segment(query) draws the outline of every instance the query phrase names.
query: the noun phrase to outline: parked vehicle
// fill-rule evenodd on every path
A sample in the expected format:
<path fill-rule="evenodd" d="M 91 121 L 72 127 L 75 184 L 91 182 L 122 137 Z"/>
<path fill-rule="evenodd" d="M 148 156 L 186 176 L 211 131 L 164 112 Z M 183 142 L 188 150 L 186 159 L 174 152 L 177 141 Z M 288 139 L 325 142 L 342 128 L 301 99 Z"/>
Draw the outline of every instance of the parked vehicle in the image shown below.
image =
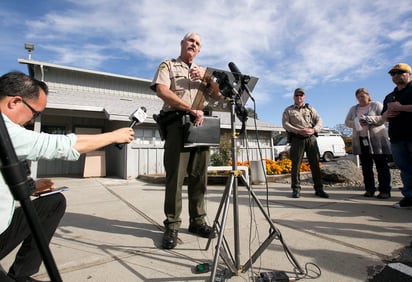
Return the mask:
<path fill-rule="evenodd" d="M 342 137 L 338 132 L 329 129 L 325 129 L 318 133 L 317 141 L 320 155 L 323 161 L 327 162 L 332 160 L 337 157 L 347 156 L 346 155 L 345 143 Z M 287 137 L 286 135 L 279 139 L 278 143 L 274 147 L 274 151 L 275 159 L 280 159 L 289 158 L 289 153 L 290 145 L 287 141 Z"/>
<path fill-rule="evenodd" d="M 347 154 L 352 154 L 352 137 L 345 137 L 344 139 L 343 137 L 345 144 L 345 146 Z"/>

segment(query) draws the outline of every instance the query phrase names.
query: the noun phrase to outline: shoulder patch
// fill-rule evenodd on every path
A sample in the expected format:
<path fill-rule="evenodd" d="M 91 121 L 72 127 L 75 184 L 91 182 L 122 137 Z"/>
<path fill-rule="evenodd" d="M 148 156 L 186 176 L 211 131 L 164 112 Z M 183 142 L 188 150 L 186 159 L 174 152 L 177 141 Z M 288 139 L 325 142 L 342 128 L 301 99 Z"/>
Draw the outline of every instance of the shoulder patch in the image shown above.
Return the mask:
<path fill-rule="evenodd" d="M 162 62 L 159 66 L 158 70 L 159 68 L 159 70 L 163 70 L 167 68 L 168 68 L 167 63 L 166 62 Z"/>

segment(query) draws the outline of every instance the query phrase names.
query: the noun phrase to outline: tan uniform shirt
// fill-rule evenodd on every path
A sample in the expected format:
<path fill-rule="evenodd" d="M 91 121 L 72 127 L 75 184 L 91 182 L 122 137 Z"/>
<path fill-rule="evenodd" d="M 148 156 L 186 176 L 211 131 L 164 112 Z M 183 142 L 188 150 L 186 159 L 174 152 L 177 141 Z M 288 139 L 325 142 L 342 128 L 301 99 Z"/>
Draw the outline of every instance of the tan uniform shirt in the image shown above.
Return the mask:
<path fill-rule="evenodd" d="M 297 134 L 299 129 L 308 128 L 314 128 L 315 132 L 319 132 L 322 127 L 322 121 L 319 115 L 314 108 L 310 107 L 311 106 L 306 105 L 302 107 L 298 107 L 295 105 L 291 105 L 284 110 L 282 118 L 282 124 L 286 131 L 291 132 Z"/>
<path fill-rule="evenodd" d="M 202 80 L 197 80 L 195 81 L 191 80 L 189 75 L 190 67 L 179 58 L 177 59 L 167 60 L 162 62 L 159 66 L 151 84 L 151 89 L 155 91 L 156 84 L 161 84 L 166 86 L 178 96 L 187 103 L 192 106 L 199 88 L 200 88 Z M 162 110 L 167 111 L 172 111 L 178 109 L 173 109 L 169 104 L 164 103 Z M 195 63 L 191 65 L 192 68 L 196 66 Z"/>

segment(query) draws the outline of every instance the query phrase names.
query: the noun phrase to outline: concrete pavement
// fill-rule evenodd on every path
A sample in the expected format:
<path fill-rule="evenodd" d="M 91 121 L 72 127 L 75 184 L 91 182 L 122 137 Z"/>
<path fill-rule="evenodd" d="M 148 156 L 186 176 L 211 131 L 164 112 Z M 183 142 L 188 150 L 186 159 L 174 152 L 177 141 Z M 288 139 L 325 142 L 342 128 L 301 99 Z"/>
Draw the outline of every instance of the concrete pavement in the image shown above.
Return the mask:
<path fill-rule="evenodd" d="M 150 184 L 137 180 L 123 180 L 107 178 L 53 178 L 57 185 L 71 187 L 65 194 L 68 204 L 66 213 L 51 243 L 50 247 L 63 281 L 69 282 L 140 281 L 210 281 L 210 272 L 196 275 L 195 266 L 200 263 L 213 264 L 217 239 L 212 240 L 210 248 L 205 249 L 208 240 L 188 233 L 187 196 L 184 192 L 184 207 L 178 245 L 174 250 L 164 250 L 160 248 L 163 231 L 163 196 L 164 188 L 162 184 Z M 362 197 L 363 191 L 346 190 L 342 188 L 325 188 L 332 198 L 322 199 L 314 196 L 314 191 L 310 186 L 303 187 L 301 199 L 292 199 L 289 184 L 269 183 L 268 189 L 263 185 L 252 185 L 253 190 L 267 210 L 285 243 L 276 238 L 268 245 L 247 272 L 227 276 L 225 281 L 255 281 L 259 274 L 274 271 L 284 271 L 290 277 L 306 281 L 313 277 L 318 281 L 364 281 L 384 266 L 384 261 L 393 257 L 404 247 L 410 244 L 412 237 L 411 209 L 392 209 L 392 204 L 402 198 L 398 188 L 393 188 L 392 198 L 387 201 Z M 250 199 L 250 194 L 244 186 L 238 186 L 240 263 L 241 267 L 269 235 L 269 224 L 255 204 Z M 209 223 L 213 224 L 225 187 L 222 185 L 209 185 L 206 201 Z M 231 200 L 224 236 L 234 254 L 233 205 Z M 299 275 L 284 249 L 285 244 L 307 275 Z M 43 266 L 35 278 L 47 280 L 49 276 Z M 9 256 L 0 263 L 7 270 L 13 258 Z M 218 273 L 227 268 L 225 263 L 219 259 Z"/>

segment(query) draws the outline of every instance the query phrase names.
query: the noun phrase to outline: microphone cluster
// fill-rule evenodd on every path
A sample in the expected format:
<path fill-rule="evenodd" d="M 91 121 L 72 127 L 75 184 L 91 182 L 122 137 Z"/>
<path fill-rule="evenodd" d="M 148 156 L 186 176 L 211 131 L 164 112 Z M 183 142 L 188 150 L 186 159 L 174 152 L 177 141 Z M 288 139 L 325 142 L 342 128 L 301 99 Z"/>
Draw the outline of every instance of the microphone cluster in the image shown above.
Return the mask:
<path fill-rule="evenodd" d="M 222 71 L 214 71 L 212 75 L 213 75 L 215 82 L 219 84 L 219 89 L 223 96 L 228 97 L 233 97 L 231 96 L 239 97 L 239 91 L 243 89 L 250 80 L 250 76 L 242 74 L 238 68 L 235 63 L 231 62 L 228 65 L 231 72 L 233 76 L 234 80 L 230 78 L 226 72 Z"/>

